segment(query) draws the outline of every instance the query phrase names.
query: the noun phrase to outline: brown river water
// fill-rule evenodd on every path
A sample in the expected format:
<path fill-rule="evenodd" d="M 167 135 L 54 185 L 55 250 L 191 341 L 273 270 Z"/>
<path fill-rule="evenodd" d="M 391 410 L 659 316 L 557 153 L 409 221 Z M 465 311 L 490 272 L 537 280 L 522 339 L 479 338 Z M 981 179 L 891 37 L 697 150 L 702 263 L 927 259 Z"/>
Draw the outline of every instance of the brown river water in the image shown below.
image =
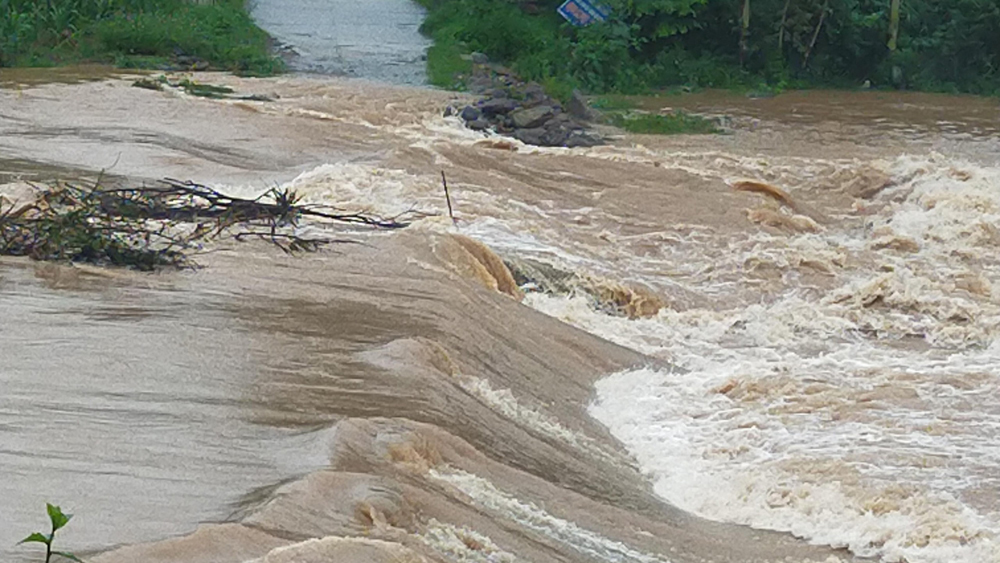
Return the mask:
<path fill-rule="evenodd" d="M 0 77 L 0 189 L 12 199 L 30 197 L 30 182 L 106 175 L 141 182 L 176 176 L 249 196 L 276 185 L 293 187 L 310 201 L 391 215 L 415 211 L 420 218 L 403 231 L 336 230 L 352 243 L 293 258 L 265 245 L 217 243 L 196 257 L 202 269 L 151 274 L 3 259 L 0 267 L 0 560 L 32 561 L 38 552 L 13 542 L 45 525 L 44 502 L 54 501 L 76 515 L 59 542 L 96 562 L 472 561 L 721 562 L 885 561 L 994 563 L 1000 561 L 1000 370 L 1000 267 L 1000 166 L 996 100 L 881 92 L 796 92 L 762 100 L 715 92 L 642 100 L 647 109 L 676 108 L 727 116 L 730 135 L 652 137 L 607 130 L 611 145 L 589 149 L 541 149 L 468 131 L 441 111 L 461 94 L 342 78 L 292 75 L 262 80 L 203 73 L 197 79 L 279 98 L 272 102 L 209 100 L 130 87 L 132 78 L 99 70 L 4 72 Z M 739 180 L 765 181 L 790 193 L 790 205 L 732 187 Z M 444 170 L 456 202 L 457 226 L 448 219 L 439 181 Z M 534 268 L 533 282 L 517 290 L 497 254 L 521 272 Z M 616 301 L 631 317 L 608 309 Z"/>

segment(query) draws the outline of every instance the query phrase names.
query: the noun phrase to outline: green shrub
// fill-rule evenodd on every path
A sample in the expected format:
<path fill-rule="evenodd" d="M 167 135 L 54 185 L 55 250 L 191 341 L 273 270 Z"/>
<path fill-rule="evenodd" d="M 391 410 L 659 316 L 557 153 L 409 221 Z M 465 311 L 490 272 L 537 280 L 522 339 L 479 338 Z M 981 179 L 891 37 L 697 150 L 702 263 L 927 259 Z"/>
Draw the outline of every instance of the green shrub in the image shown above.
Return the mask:
<path fill-rule="evenodd" d="M 538 15 L 523 14 L 517 3 L 506 0 L 419 0 L 431 11 L 423 30 L 439 44 L 450 43 L 467 53 L 476 49 L 517 70 L 523 78 L 555 85 L 570 83 L 594 93 L 640 93 L 679 85 L 776 92 L 786 88 L 814 86 L 856 87 L 869 80 L 877 87 L 905 86 L 925 90 L 1000 94 L 1000 3 L 977 0 L 903 0 L 898 49 L 893 54 L 887 47 L 889 1 L 881 0 L 753 0 L 746 50 L 741 54 L 739 16 L 743 0 L 603 0 L 613 11 L 607 22 L 574 29 L 555 15 L 558 0 L 541 0 L 531 3 L 541 9 Z M 433 75 L 441 59 L 428 57 L 429 69 Z M 902 84 L 892 79 L 902 71 Z"/>
<path fill-rule="evenodd" d="M 37 2 L 22 0 L 0 0 L 0 54 L 0 64 L 36 65 L 47 60 L 53 62 L 98 61 L 133 67 L 164 65 L 171 57 L 181 54 L 204 60 L 217 68 L 250 74 L 270 75 L 283 69 L 282 62 L 270 53 L 268 36 L 253 23 L 242 0 L 217 0 L 211 4 L 199 4 L 183 0 L 48 0 Z"/>
<path fill-rule="evenodd" d="M 466 54 L 466 50 L 456 43 L 440 41 L 433 44 L 427 51 L 427 63 L 428 81 L 433 85 L 449 89 L 464 90 L 464 78 L 471 73 L 472 65 Z"/>

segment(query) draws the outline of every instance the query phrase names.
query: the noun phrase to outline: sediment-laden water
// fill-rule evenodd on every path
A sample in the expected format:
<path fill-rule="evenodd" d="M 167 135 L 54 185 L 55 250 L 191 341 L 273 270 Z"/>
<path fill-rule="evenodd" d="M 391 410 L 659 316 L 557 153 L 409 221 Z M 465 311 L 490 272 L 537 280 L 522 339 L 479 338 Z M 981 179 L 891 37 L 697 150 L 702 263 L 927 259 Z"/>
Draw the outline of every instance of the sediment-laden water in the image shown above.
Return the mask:
<path fill-rule="evenodd" d="M 428 215 L 401 233 L 343 232 L 357 242 L 299 258 L 254 245 L 224 245 L 202 256 L 203 270 L 142 275 L 4 261 L 0 266 L 1 337 L 0 468 L 3 472 L 0 541 L 7 545 L 44 524 L 41 503 L 52 499 L 77 514 L 65 537 L 67 547 L 96 550 L 172 537 L 176 539 L 113 549 L 94 561 L 760 561 L 876 560 L 917 563 L 1000 561 L 998 330 L 1000 170 L 986 102 L 926 95 L 812 92 L 788 95 L 793 118 L 777 110 L 784 99 L 755 100 L 709 93 L 648 102 L 731 115 L 732 135 L 664 138 L 618 135 L 608 147 L 541 150 L 470 132 L 440 112 L 454 94 L 333 79 L 290 77 L 252 81 L 211 74 L 245 93 L 278 93 L 276 102 L 217 101 L 131 88 L 127 79 L 0 89 L 0 149 L 26 180 L 46 175 L 34 162 L 142 178 L 181 176 L 247 195 L 276 184 L 294 188 L 312 201 L 389 214 L 417 211 Z M 740 180 L 765 182 L 788 192 L 790 203 L 737 187 Z M 439 178 L 445 170 L 457 208 L 458 226 L 448 220 Z M 523 285 L 523 298 L 493 253 L 504 258 Z"/>

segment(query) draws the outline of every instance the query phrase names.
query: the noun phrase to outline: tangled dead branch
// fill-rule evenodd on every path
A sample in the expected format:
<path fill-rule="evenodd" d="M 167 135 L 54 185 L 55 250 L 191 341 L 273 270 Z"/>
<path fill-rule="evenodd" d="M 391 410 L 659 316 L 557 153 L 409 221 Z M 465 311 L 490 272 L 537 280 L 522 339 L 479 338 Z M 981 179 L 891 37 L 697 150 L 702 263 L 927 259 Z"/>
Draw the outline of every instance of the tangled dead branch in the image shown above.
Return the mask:
<path fill-rule="evenodd" d="M 257 239 L 265 240 L 290 253 L 315 250 L 326 244 L 347 241 L 323 237 L 306 237 L 297 233 L 303 217 L 319 222 L 334 222 L 388 229 L 404 227 L 407 223 L 398 217 L 384 218 L 364 213 L 347 213 L 328 206 L 303 204 L 299 195 L 288 189 L 271 189 L 253 200 L 225 195 L 205 185 L 166 178 L 158 186 L 121 188 L 86 187 L 65 183 L 38 189 L 40 196 L 28 204 L 5 203 L 0 196 L 0 255 L 26 256 L 41 260 L 75 261 L 151 270 L 161 266 L 192 266 L 189 254 L 207 240 L 229 236 L 236 240 Z"/>

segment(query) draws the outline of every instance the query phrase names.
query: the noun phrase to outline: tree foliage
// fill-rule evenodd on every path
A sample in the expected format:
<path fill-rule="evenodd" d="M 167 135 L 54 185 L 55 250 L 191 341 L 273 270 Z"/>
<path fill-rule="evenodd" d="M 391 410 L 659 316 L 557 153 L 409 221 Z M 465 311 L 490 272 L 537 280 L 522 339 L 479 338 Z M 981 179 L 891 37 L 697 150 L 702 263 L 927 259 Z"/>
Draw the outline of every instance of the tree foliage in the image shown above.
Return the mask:
<path fill-rule="evenodd" d="M 745 47 L 741 49 L 746 0 L 603 0 L 613 13 L 607 22 L 573 29 L 554 14 L 559 0 L 535 0 L 538 15 L 528 15 L 510 0 L 423 0 L 431 9 L 431 28 L 451 30 L 460 43 L 512 65 L 530 78 L 541 80 L 556 78 L 595 92 L 634 92 L 680 84 L 713 87 L 816 85 L 857 86 L 868 80 L 877 87 L 905 86 L 916 89 L 1000 94 L 1000 2 L 977 0 L 901 0 L 897 47 L 893 52 L 889 47 L 892 0 L 752 0 L 750 24 L 745 31 Z M 903 77 L 903 84 L 893 81 L 894 73 Z"/>

